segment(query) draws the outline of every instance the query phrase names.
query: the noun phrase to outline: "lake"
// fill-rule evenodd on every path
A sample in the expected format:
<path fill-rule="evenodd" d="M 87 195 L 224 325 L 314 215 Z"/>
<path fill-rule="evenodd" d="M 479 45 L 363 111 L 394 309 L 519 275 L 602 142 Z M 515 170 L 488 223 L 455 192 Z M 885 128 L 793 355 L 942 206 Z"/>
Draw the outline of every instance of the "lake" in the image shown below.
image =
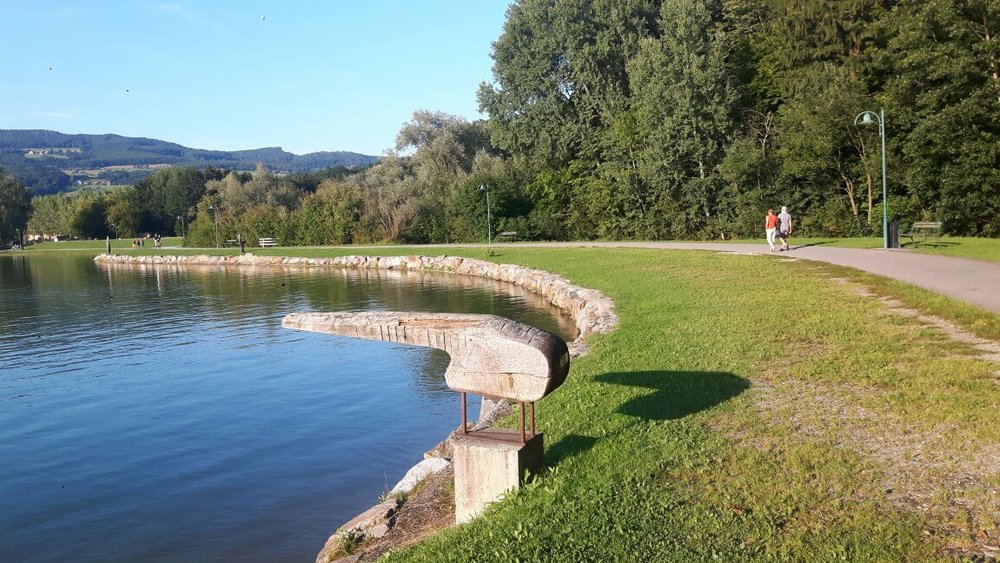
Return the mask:
<path fill-rule="evenodd" d="M 459 398 L 443 384 L 448 358 L 442 351 L 281 329 L 281 317 L 295 311 L 401 310 L 500 314 L 550 331 L 570 340 L 576 335 L 572 322 L 534 295 L 508 284 L 444 274 L 336 269 L 286 269 L 97 265 L 88 256 L 0 255 L 0 561 L 212 560 L 312 561 L 333 529 L 372 504 L 459 423 Z"/>

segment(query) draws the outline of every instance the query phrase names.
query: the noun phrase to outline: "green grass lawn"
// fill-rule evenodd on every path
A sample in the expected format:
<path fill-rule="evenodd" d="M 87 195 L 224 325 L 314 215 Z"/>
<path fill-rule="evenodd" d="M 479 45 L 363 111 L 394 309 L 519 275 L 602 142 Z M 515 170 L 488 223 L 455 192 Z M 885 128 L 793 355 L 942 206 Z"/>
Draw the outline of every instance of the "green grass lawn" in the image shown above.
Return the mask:
<path fill-rule="evenodd" d="M 591 353 L 573 363 L 567 383 L 538 404 L 538 426 L 545 434 L 547 472 L 470 524 L 444 531 L 413 548 L 390 554 L 389 561 L 704 561 L 778 560 L 919 561 L 942 559 L 1000 543 L 1000 450 L 998 366 L 933 326 L 896 313 L 860 290 L 889 294 L 913 308 L 948 311 L 956 302 L 852 270 L 770 256 L 634 249 L 502 247 L 488 259 L 539 268 L 564 275 L 577 284 L 598 289 L 614 299 L 621 323 L 615 333 L 591 337 Z M 276 248 L 265 253 L 314 256 L 413 253 L 413 248 L 313 249 Z M 954 323 L 1000 337 L 1000 316 L 970 307 L 969 317 L 954 317 Z M 487 259 L 484 248 L 448 248 L 448 254 Z"/>
<path fill-rule="evenodd" d="M 592 338 L 593 352 L 574 363 L 568 383 L 538 404 L 539 427 L 546 433 L 548 474 L 491 509 L 485 518 L 445 532 L 415 548 L 389 557 L 391 561 L 527 561 L 820 560 L 925 560 L 940 557 L 943 549 L 968 547 L 978 535 L 997 539 L 996 494 L 985 491 L 1000 484 L 1000 474 L 985 469 L 980 483 L 959 491 L 947 485 L 948 463 L 904 471 L 898 469 L 923 449 L 954 461 L 1000 441 L 1000 430 L 992 422 L 1000 402 L 993 365 L 970 356 L 967 349 L 916 321 L 890 314 L 880 302 L 858 294 L 850 285 L 828 279 L 836 274 L 816 264 L 786 262 L 767 256 L 735 256 L 689 251 L 527 249 L 503 251 L 499 259 L 558 272 L 585 286 L 599 288 L 615 300 L 622 323 L 614 334 Z M 925 510 L 907 510 L 908 498 L 923 495 L 932 499 Z M 968 500 L 971 509 L 958 511 L 952 503 L 956 495 Z M 780 268 L 787 283 L 773 284 L 773 268 Z M 895 444 L 893 454 L 878 454 L 883 443 Z M 943 432 L 947 440 L 924 444 Z"/>
<path fill-rule="evenodd" d="M 46 242 L 30 245 L 23 252 L 30 253 L 68 252 L 97 253 L 105 251 L 106 245 L 106 240 L 76 240 L 72 241 Z M 153 239 L 146 239 L 144 248 L 138 249 L 132 249 L 132 238 L 128 239 L 111 239 L 112 249 L 116 251 L 132 251 L 150 254 L 154 253 Z M 163 247 L 180 247 L 183 241 L 182 237 L 164 237 L 161 239 Z"/>

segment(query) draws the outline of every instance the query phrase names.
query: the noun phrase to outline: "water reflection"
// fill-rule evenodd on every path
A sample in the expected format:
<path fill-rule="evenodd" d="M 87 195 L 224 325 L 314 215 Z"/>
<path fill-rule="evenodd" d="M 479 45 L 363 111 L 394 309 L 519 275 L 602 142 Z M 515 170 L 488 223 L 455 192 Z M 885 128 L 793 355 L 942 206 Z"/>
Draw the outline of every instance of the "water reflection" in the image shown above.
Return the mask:
<path fill-rule="evenodd" d="M 509 284 L 439 273 L 321 268 L 310 269 L 95 265 L 89 257 L 0 256 L 0 460 L 0 523 L 5 558 L 43 560 L 157 559 L 166 561 L 227 560 L 253 553 L 265 560 L 298 560 L 314 557 L 330 529 L 365 508 L 458 422 L 458 399 L 443 383 L 448 356 L 436 350 L 280 329 L 280 318 L 292 311 L 389 309 L 443 312 L 484 312 L 507 316 L 573 338 L 574 325 L 530 293 Z"/>
<path fill-rule="evenodd" d="M 469 312 L 503 314 L 513 306 L 518 309 L 525 322 L 557 334 L 568 340 L 575 338 L 576 328 L 571 318 L 550 306 L 541 296 L 507 282 L 439 272 L 342 268 L 234 267 L 184 265 L 114 264 L 102 263 L 96 266 L 107 276 L 110 292 L 116 273 L 130 276 L 137 271 L 156 281 L 156 294 L 166 297 L 163 286 L 165 276 L 170 275 L 170 280 L 198 286 L 198 290 L 205 296 L 222 297 L 229 301 L 214 300 L 215 305 L 236 305 L 259 308 L 267 312 L 290 311 L 289 306 L 311 311 L 324 310 L 404 310 L 434 312 Z"/>

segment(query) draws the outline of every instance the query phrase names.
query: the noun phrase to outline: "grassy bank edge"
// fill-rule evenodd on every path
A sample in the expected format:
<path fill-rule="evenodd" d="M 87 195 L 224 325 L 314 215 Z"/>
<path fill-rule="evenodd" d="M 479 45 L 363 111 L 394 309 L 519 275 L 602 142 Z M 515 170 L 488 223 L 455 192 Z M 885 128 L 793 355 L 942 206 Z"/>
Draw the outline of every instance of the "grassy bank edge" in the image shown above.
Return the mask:
<path fill-rule="evenodd" d="M 901 282 L 851 268 L 827 264 L 828 268 L 844 277 L 865 285 L 875 294 L 895 299 L 918 311 L 944 319 L 983 338 L 1000 340 L 1000 316 L 975 306 Z M 502 262 L 505 252 L 515 251 L 520 247 L 512 246 L 491 250 L 479 247 L 387 246 L 331 246 L 327 247 L 281 247 L 266 249 L 250 249 L 257 255 L 283 255 L 299 257 L 328 257 L 354 255 L 402 255 L 419 254 L 436 255 L 449 254 Z M 113 241 L 113 250 L 139 255 L 237 255 L 239 251 L 233 248 L 183 248 L 167 242 L 180 244 L 180 237 L 164 240 L 165 247 L 160 249 L 151 248 L 131 249 L 129 241 Z M 48 254 L 68 252 L 86 254 L 97 254 L 104 251 L 104 241 L 71 241 L 64 243 L 43 243 L 27 251 L 8 253 L 14 255 Z M 990 245 L 982 245 L 981 249 L 997 250 L 994 258 L 988 253 L 978 252 L 975 258 L 1000 261 L 1000 240 L 974 239 L 978 241 L 990 241 Z M 820 243 L 831 241 L 838 246 L 861 248 L 864 240 L 876 241 L 881 239 L 809 239 Z M 731 241 L 749 243 L 759 243 L 759 241 Z"/>

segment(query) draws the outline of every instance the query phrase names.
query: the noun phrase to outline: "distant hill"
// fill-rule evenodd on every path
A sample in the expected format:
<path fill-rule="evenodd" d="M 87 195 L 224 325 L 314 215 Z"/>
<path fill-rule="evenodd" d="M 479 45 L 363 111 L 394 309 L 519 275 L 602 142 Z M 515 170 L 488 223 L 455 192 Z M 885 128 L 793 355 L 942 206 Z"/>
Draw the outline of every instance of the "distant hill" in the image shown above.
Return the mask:
<path fill-rule="evenodd" d="M 114 135 L 67 134 L 46 130 L 0 130 L 0 163 L 6 174 L 17 176 L 37 195 L 67 191 L 82 183 L 132 184 L 164 166 L 181 166 L 209 167 L 239 170 L 253 170 L 259 162 L 278 173 L 291 173 L 326 169 L 331 167 L 364 168 L 377 162 L 379 157 L 344 151 L 322 152 L 296 155 L 275 147 L 235 151 L 219 151 L 189 148 L 181 145 L 155 139 Z"/>

